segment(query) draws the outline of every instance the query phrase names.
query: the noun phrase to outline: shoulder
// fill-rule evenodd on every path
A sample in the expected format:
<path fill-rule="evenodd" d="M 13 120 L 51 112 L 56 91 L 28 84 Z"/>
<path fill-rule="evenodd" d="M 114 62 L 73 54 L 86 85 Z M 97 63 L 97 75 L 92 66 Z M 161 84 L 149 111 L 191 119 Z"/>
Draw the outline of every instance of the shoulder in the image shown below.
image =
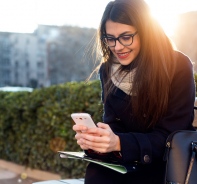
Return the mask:
<path fill-rule="evenodd" d="M 179 51 L 175 51 L 175 66 L 174 77 L 178 75 L 183 76 L 183 77 L 186 76 L 191 77 L 193 74 L 193 65 L 189 57 L 183 53 Z"/>
<path fill-rule="evenodd" d="M 191 87 L 193 91 L 194 79 L 194 74 L 193 65 L 191 61 L 188 56 L 180 52 L 175 51 L 175 68 L 174 73 L 172 79 L 172 83 L 170 83 L 176 87 L 176 89 L 184 88 L 184 89 L 186 88 L 190 89 Z"/>
<path fill-rule="evenodd" d="M 175 55 L 176 65 L 180 68 L 185 69 L 185 67 L 187 67 L 192 68 L 193 66 L 193 65 L 189 57 L 185 54 L 179 51 L 175 51 Z"/>

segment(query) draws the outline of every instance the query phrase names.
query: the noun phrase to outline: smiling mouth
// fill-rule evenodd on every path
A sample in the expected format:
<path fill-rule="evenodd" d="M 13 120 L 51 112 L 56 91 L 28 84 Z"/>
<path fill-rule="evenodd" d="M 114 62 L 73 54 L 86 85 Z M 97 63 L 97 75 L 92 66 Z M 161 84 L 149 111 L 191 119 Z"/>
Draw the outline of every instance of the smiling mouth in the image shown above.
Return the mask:
<path fill-rule="evenodd" d="M 130 50 L 129 52 L 121 53 L 117 53 L 117 56 L 122 59 L 123 58 L 127 58 L 131 52 Z"/>

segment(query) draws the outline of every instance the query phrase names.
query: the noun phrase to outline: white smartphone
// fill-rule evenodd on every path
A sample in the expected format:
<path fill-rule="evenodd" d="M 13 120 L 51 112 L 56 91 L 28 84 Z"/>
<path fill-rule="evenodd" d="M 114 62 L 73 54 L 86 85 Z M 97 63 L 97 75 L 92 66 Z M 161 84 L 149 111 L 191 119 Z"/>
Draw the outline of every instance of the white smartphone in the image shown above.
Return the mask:
<path fill-rule="evenodd" d="M 87 126 L 88 128 L 92 128 L 96 127 L 96 126 L 91 117 L 90 114 L 86 113 L 72 113 L 71 116 L 75 123 L 81 125 Z"/>

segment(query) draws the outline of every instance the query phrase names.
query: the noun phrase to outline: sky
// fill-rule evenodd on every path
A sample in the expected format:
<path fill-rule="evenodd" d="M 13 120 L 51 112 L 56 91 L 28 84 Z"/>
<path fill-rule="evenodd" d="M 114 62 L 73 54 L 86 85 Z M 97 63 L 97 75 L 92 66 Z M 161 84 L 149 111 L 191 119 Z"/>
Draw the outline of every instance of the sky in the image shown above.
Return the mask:
<path fill-rule="evenodd" d="M 7 32 L 33 32 L 36 28 L 38 24 L 51 25 L 55 25 L 59 26 L 66 25 L 94 28 L 98 28 L 99 23 L 103 12 L 106 5 L 110 0 L 0 0 L 0 31 Z M 153 16 L 155 16 L 168 34 L 172 34 L 177 21 L 176 17 L 178 14 L 190 11 L 197 11 L 197 0 L 145 0 L 149 5 L 151 9 Z"/>

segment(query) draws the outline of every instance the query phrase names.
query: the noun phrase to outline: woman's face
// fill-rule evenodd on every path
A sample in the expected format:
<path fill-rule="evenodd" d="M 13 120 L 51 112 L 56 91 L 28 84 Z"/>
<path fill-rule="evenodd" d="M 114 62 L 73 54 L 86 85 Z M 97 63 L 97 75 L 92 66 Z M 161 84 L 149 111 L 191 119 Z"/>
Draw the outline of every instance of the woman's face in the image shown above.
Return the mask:
<path fill-rule="evenodd" d="M 133 36 L 133 43 L 132 42 L 132 38 L 127 36 L 128 35 L 134 34 L 137 31 L 135 27 L 128 25 L 115 22 L 108 20 L 106 23 L 106 35 L 109 43 L 113 41 L 113 38 L 117 38 L 117 37 L 121 36 L 120 41 L 121 39 L 122 43 L 125 43 L 130 46 L 125 46 L 121 44 L 117 39 L 114 47 L 109 47 L 109 48 L 117 59 L 121 65 L 128 65 L 136 58 L 140 51 L 140 39 L 138 34 L 135 34 L 135 36 Z M 131 45 L 128 44 L 132 43 Z"/>

